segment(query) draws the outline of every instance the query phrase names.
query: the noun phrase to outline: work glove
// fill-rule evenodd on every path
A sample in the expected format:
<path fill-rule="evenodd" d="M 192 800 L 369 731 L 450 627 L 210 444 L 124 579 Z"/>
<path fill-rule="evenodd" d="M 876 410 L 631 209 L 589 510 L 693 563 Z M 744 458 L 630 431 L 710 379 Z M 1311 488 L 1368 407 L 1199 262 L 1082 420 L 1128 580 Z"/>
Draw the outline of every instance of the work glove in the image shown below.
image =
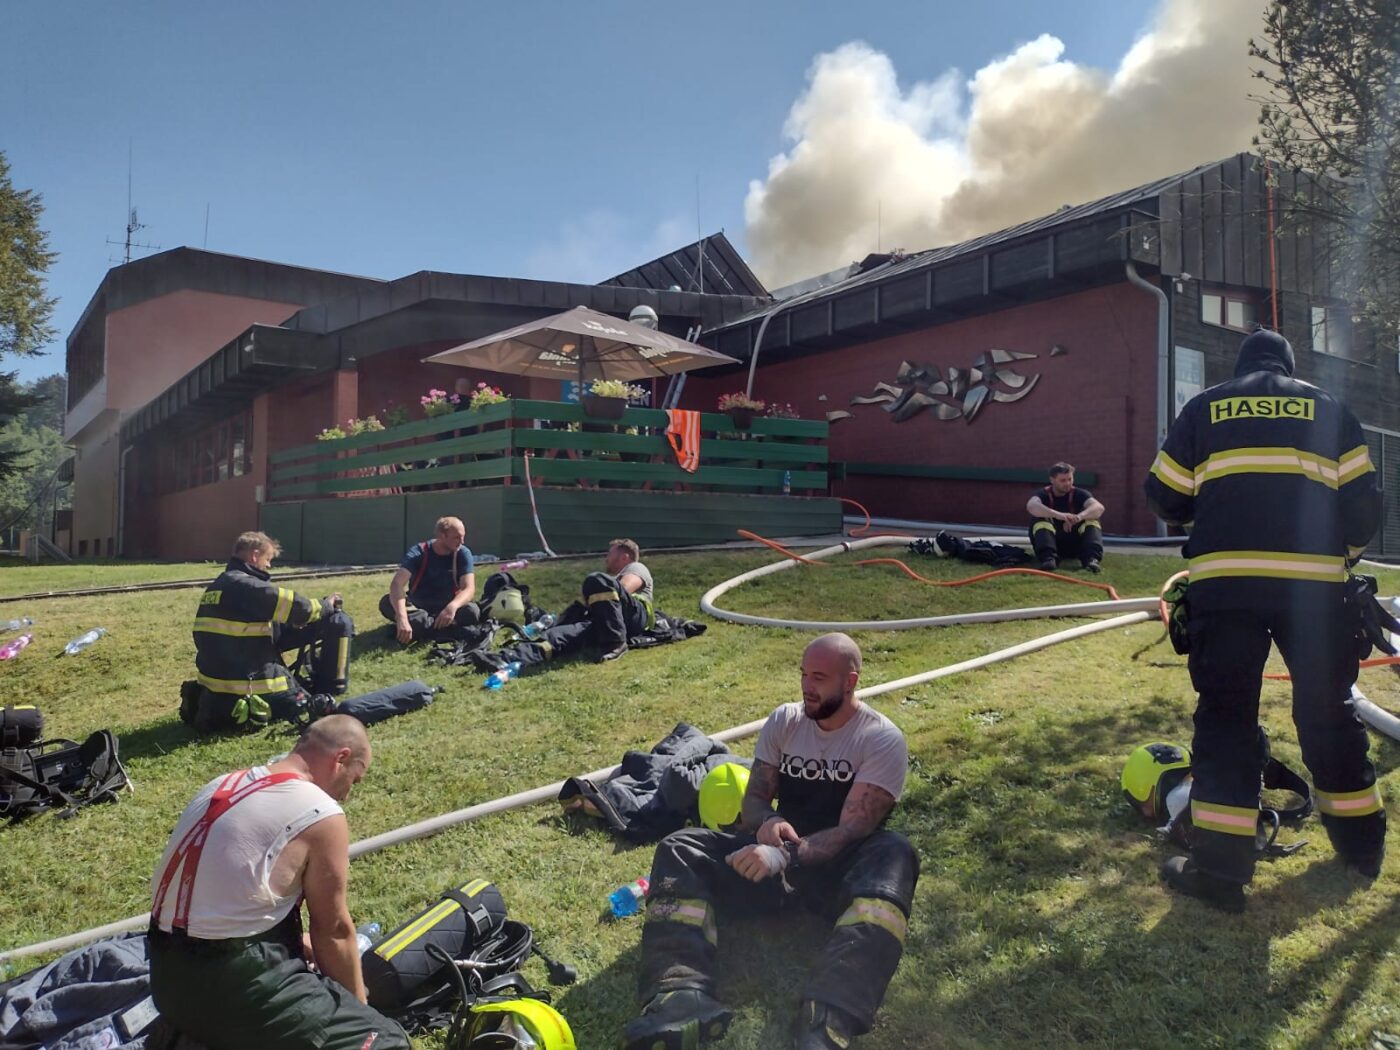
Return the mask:
<path fill-rule="evenodd" d="M 1400 624 L 1376 599 L 1378 585 L 1375 576 L 1354 573 L 1348 577 L 1345 590 L 1345 601 L 1354 620 L 1354 628 L 1359 659 L 1365 659 L 1374 647 L 1389 655 L 1396 655 L 1396 649 L 1385 635 L 1385 630 L 1400 632 Z"/>

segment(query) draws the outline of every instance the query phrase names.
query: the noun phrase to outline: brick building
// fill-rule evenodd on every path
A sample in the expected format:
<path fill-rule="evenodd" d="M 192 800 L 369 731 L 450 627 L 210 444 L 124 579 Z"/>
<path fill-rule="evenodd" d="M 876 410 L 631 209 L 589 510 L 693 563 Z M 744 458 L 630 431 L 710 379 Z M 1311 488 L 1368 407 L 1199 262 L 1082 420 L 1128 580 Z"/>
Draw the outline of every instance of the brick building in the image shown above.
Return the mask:
<path fill-rule="evenodd" d="M 1298 375 L 1342 397 L 1361 418 L 1387 490 L 1385 526 L 1375 549 L 1400 554 L 1400 487 L 1392 482 L 1400 457 L 1400 380 L 1392 347 L 1382 347 L 1334 294 L 1329 252 L 1308 235 L 1279 231 L 1270 253 L 1269 217 L 1310 183 L 1285 172 L 1276 193 L 1267 187 L 1262 160 L 1243 154 L 964 243 L 911 255 L 870 257 L 846 277 L 707 332 L 702 342 L 747 361 L 765 324 L 755 375 L 754 396 L 790 403 L 804 416 L 832 414 L 831 458 L 845 468 L 832 489 L 883 516 L 1013 525 L 1024 523 L 1024 502 L 1054 460 L 1072 461 L 1108 508 L 1104 523 L 1110 533 L 1149 535 L 1158 529 L 1141 496 L 1141 484 L 1167 426 L 1190 395 L 1230 377 L 1240 339 L 1257 323 L 1279 327 L 1297 351 Z M 692 382 L 686 394 L 699 400 L 743 384 L 747 376 L 735 370 Z"/>
<path fill-rule="evenodd" d="M 623 316 L 640 303 L 656 308 L 664 330 L 682 335 L 699 324 L 701 341 L 745 363 L 688 377 L 680 407 L 712 409 L 719 393 L 743 388 L 753 366 L 755 395 L 792 405 L 804 418 L 830 418 L 831 490 L 883 516 L 1020 525 L 1026 497 L 1055 459 L 1072 461 L 1106 507 L 1109 533 L 1148 535 L 1158 530 L 1139 491 L 1163 432 L 1187 397 L 1230 376 L 1238 342 L 1254 323 L 1277 324 L 1298 351 L 1298 375 L 1342 396 L 1362 420 L 1387 489 L 1387 515 L 1377 551 L 1400 554 L 1400 488 L 1389 481 L 1400 458 L 1400 380 L 1390 348 L 1382 348 L 1335 295 L 1326 247 L 1295 231 L 1270 236 L 1270 217 L 1281 211 L 1257 158 L 1243 154 L 959 244 L 908 255 L 875 256 L 775 301 L 720 234 L 594 286 L 423 272 L 387 282 L 181 248 L 110 270 L 68 341 L 69 404 L 65 435 L 77 450 L 71 553 L 175 558 L 222 557 L 230 533 L 259 521 L 272 453 L 309 442 L 324 426 L 416 400 L 430 386 L 453 390 L 463 370 L 422 363 L 434 351 L 579 304 Z M 482 374 L 515 396 L 558 401 L 558 382 Z M 1277 193 L 1282 201 L 1311 183 L 1284 172 Z"/>

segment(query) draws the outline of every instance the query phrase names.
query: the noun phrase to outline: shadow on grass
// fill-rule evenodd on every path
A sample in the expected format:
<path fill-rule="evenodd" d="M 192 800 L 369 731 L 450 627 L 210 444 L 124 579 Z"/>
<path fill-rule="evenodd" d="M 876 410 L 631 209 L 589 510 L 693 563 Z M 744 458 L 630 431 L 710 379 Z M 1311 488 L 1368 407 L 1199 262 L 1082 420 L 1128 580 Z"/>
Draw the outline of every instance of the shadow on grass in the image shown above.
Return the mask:
<path fill-rule="evenodd" d="M 119 755 L 123 760 L 140 759 L 169 754 L 212 737 L 203 737 L 176 716 L 135 729 L 122 731 L 119 735 Z"/>

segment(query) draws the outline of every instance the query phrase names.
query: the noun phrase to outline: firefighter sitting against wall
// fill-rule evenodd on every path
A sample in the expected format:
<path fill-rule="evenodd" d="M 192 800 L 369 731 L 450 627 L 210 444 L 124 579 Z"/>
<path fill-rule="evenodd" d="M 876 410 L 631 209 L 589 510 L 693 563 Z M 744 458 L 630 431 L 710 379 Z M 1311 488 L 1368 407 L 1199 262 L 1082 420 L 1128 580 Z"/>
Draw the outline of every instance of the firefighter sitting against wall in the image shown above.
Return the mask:
<path fill-rule="evenodd" d="M 198 685 L 197 712 L 188 719 L 201 729 L 233 728 L 280 718 L 295 718 L 305 699 L 305 689 L 284 663 L 284 653 L 309 647 L 310 659 L 305 685 L 314 694 L 341 695 L 347 690 L 352 621 L 339 607 L 339 594 L 318 600 L 272 583 L 269 572 L 281 546 L 265 533 L 254 531 L 239 535 L 225 570 L 203 593 L 193 625 Z"/>
<path fill-rule="evenodd" d="M 1161 873 L 1171 888 L 1227 911 L 1242 911 L 1254 868 L 1261 776 L 1268 754 L 1258 727 L 1261 678 L 1273 641 L 1292 675 L 1292 710 L 1304 762 L 1312 775 L 1322 823 L 1343 863 L 1368 879 L 1378 875 L 1384 852 L 1385 816 L 1363 726 L 1347 701 L 1358 672 L 1360 611 L 1346 598 L 1349 563 L 1360 557 L 1380 521 L 1381 497 L 1361 427 L 1352 412 L 1325 391 L 1293 378 L 1295 356 L 1286 338 L 1260 330 L 1243 339 L 1233 378 L 1194 397 L 1177 417 L 1145 481 L 1146 494 L 1153 511 L 1169 524 L 1193 524 L 1183 554 L 1190 559 L 1185 632 L 1190 677 L 1197 694 L 1190 808 L 1195 831 L 1190 856 L 1170 858 Z"/>
<path fill-rule="evenodd" d="M 1078 558 L 1085 570 L 1094 573 L 1100 572 L 1103 553 L 1102 528 L 1099 520 L 1105 511 L 1104 506 L 1086 489 L 1075 486 L 1074 465 L 1060 461 L 1049 468 L 1049 484 L 1033 493 L 1025 508 L 1032 518 L 1029 534 L 1039 569 L 1055 572 L 1061 559 Z"/>
<path fill-rule="evenodd" d="M 681 1047 L 721 1041 L 733 1014 L 716 999 L 716 907 L 766 915 L 797 902 L 835 922 L 806 979 L 795 1028 L 796 1050 L 845 1050 L 853 1037 L 868 1032 L 901 958 L 919 869 L 918 856 L 906 838 L 882 826 L 902 792 L 909 765 L 905 737 L 891 721 L 854 697 L 862 664 L 859 647 L 845 634 L 827 634 L 809 643 L 801 660 L 802 701 L 778 706 L 762 728 L 742 804 L 738 831 L 688 829 L 672 833 L 659 844 L 653 860 L 638 984 L 644 1012 L 625 1027 L 626 1050 Z"/>

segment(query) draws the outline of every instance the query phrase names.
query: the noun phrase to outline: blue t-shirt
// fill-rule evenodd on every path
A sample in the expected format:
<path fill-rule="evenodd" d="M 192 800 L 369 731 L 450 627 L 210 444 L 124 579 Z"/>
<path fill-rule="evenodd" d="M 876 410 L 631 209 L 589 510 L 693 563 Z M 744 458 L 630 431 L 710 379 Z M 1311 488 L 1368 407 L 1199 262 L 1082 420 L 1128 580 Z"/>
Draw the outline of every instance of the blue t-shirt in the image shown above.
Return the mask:
<path fill-rule="evenodd" d="M 450 602 L 456 593 L 458 580 L 474 571 L 474 556 L 465 544 L 449 555 L 439 555 L 434 551 L 432 540 L 410 548 L 399 566 L 410 573 L 408 598 L 416 607 L 435 612 L 439 611 Z M 423 561 L 426 554 L 426 567 Z"/>

